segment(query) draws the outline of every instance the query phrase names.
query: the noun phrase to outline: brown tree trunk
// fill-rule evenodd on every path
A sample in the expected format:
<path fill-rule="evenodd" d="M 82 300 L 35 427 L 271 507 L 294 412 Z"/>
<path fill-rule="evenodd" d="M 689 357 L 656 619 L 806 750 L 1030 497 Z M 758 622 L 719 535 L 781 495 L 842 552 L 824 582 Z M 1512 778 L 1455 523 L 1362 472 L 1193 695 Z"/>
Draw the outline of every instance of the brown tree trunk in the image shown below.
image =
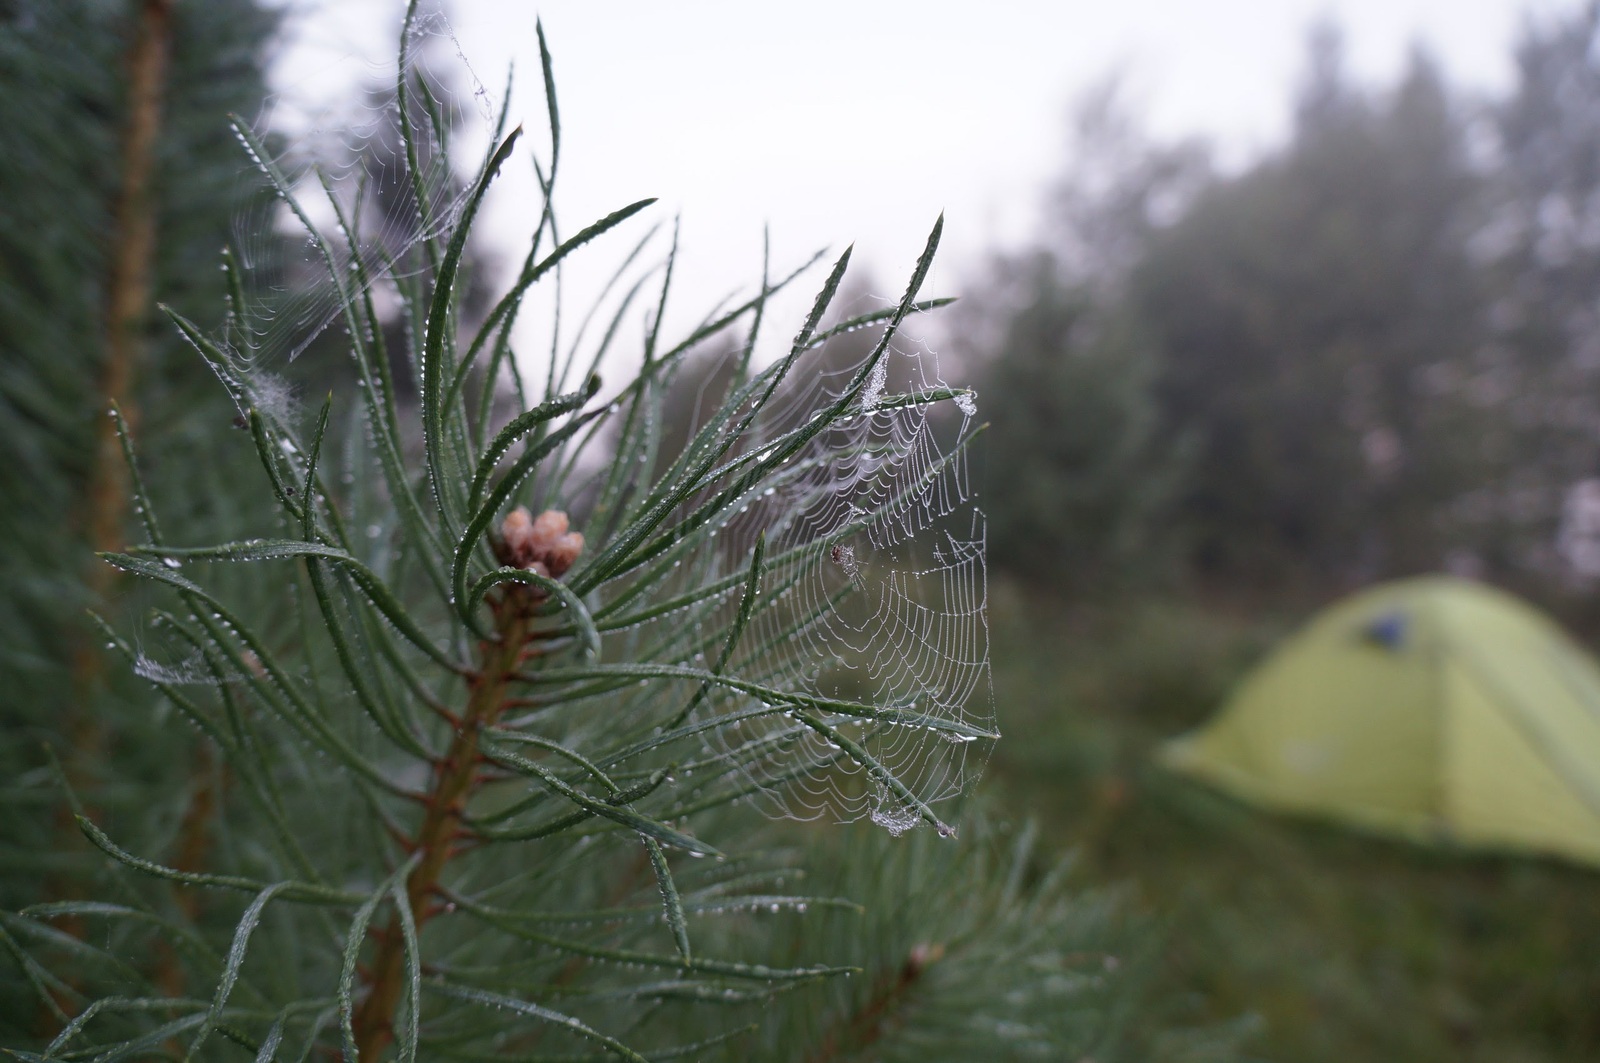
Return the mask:
<path fill-rule="evenodd" d="M 120 161 L 121 182 L 114 206 L 106 277 L 105 348 L 95 400 L 94 445 L 80 517 L 87 545 L 95 552 L 120 549 L 128 508 L 129 478 L 114 424 L 106 412 L 111 403 L 119 404 L 130 423 L 137 411 L 132 393 L 150 295 L 155 235 L 155 207 L 152 184 L 169 53 L 172 0 L 135 0 L 134 35 L 127 54 L 127 103 Z M 70 701 L 63 714 L 70 747 L 64 767 L 73 786 L 89 788 L 98 775 L 108 741 L 105 727 L 91 707 L 100 690 L 105 666 L 99 642 L 84 623 L 80 623 L 71 650 L 72 679 Z M 83 580 L 93 602 L 103 603 L 113 588 L 116 570 L 96 558 L 89 558 Z M 63 834 L 75 836 L 69 809 L 60 810 Z M 82 937 L 83 927 L 76 919 L 62 922 L 62 930 Z M 51 891 L 61 897 L 74 894 L 70 881 Z"/>
<path fill-rule="evenodd" d="M 114 208 L 106 289 L 105 347 L 96 402 L 102 414 L 95 419 L 94 448 L 85 497 L 84 526 L 89 547 L 96 552 L 121 549 L 128 510 L 129 478 L 113 422 L 104 413 L 112 402 L 120 406 L 131 427 L 138 418 L 132 391 L 142 353 L 142 335 L 149 309 L 156 233 L 156 203 L 152 189 L 169 56 L 173 0 L 137 0 L 134 35 L 128 55 L 127 107 L 120 162 L 121 182 Z M 97 639 L 81 638 L 74 656 L 76 706 L 72 718 L 77 763 L 93 768 L 106 739 L 84 708 L 99 685 L 103 665 Z M 94 599 L 103 600 L 112 588 L 116 570 L 96 559 L 90 562 L 85 582 Z"/>

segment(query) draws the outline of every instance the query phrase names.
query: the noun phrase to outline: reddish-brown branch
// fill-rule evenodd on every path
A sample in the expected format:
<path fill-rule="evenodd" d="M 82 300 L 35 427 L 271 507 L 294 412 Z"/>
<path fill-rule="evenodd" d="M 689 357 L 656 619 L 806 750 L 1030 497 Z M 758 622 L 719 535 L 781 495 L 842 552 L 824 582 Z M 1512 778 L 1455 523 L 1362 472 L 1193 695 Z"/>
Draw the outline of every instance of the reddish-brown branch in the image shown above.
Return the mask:
<path fill-rule="evenodd" d="M 481 782 L 477 769 L 482 728 L 493 725 L 505 708 L 506 693 L 529 636 L 529 603 L 526 595 L 513 592 L 495 604 L 498 641 L 481 643 L 479 668 L 468 681 L 468 702 L 447 752 L 435 765 L 433 782 L 424 804 L 423 822 L 410 840 L 410 852 L 421 856 L 406 881 L 406 897 L 418 928 L 447 907 L 437 904 L 442 872 L 459 848 L 461 815 Z M 397 911 L 386 929 L 376 936 L 377 948 L 364 980 L 369 989 L 352 1019 L 360 1058 L 374 1060 L 393 1039 L 393 1021 L 405 980 L 405 940 Z"/>
<path fill-rule="evenodd" d="M 139 0 L 136 30 L 128 61 L 128 110 L 121 155 L 122 181 L 114 211 L 114 232 L 107 279 L 105 358 L 101 368 L 100 391 L 103 401 L 119 403 L 131 421 L 138 412 L 130 399 L 141 350 L 141 332 L 149 306 L 156 231 L 156 210 L 152 187 L 169 53 L 172 0 Z M 128 479 L 115 430 L 109 418 L 97 419 L 95 456 L 89 485 L 87 525 L 89 542 L 97 551 L 119 548 L 128 504 Z M 113 572 L 108 566 L 96 566 L 94 572 Z M 98 576 L 93 579 L 102 584 L 110 577 Z"/>
<path fill-rule="evenodd" d="M 837 1029 L 829 1032 L 818 1051 L 811 1058 L 810 1063 L 830 1063 L 844 1052 L 854 1053 L 875 1043 L 890 1029 L 896 1010 L 921 978 L 928 966 L 942 958 L 945 949 L 939 944 L 920 944 L 913 948 L 897 973 L 880 979 L 866 1003 L 848 1018 L 841 1031 Z"/>
<path fill-rule="evenodd" d="M 453 729 L 457 728 L 462 724 L 459 716 L 442 705 L 435 702 L 430 701 L 425 703 L 430 710 Z"/>

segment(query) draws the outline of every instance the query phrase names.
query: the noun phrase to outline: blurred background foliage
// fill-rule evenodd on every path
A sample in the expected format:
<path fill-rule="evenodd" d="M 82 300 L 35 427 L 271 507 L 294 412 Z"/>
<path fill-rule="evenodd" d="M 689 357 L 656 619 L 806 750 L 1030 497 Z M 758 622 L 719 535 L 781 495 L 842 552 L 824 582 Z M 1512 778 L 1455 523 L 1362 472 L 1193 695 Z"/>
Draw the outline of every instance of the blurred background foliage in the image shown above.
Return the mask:
<path fill-rule="evenodd" d="M 110 493 L 111 513 L 98 513 L 94 490 L 108 398 L 108 306 L 130 102 L 126 82 L 143 6 L 118 2 L 42 3 L 18 0 L 0 6 L 0 189 L 0 349 L 0 499 L 0 675 L 4 675 L 0 769 L 7 805 L 28 812 L 0 817 L 0 893 L 8 906 L 35 897 L 43 882 L 59 880 L 85 851 L 50 814 L 60 795 L 49 782 L 44 744 L 86 751 L 69 764 L 84 779 L 114 758 L 131 780 L 183 788 L 189 783 L 146 738 L 160 728 L 153 691 L 120 669 L 102 667 L 100 639 L 85 616 L 88 608 L 115 609 L 125 591 L 103 575 L 91 555 L 93 528 L 102 519 L 114 528 L 130 516 L 122 489 Z M 171 11 L 160 132 L 147 159 L 154 239 L 143 282 L 179 311 L 212 318 L 222 303 L 218 257 L 233 219 L 271 195 L 241 177 L 238 147 L 218 116 L 258 109 L 268 89 L 264 72 L 279 15 L 248 0 L 223 0 L 211 5 L 179 5 Z M 126 385 L 114 395 L 149 444 L 150 467 L 162 471 L 158 493 L 173 515 L 222 532 L 238 527 L 236 510 L 248 496 L 232 489 L 239 466 L 222 459 L 214 443 L 236 415 L 226 397 L 172 328 L 157 324 L 153 305 L 131 325 Z M 136 816 L 161 815 L 147 791 L 111 786 L 99 795 Z M 268 235 L 258 247 L 262 268 L 271 271 L 284 249 Z M 115 736 L 102 726 L 111 713 L 118 721 Z"/>
<path fill-rule="evenodd" d="M 1052 198 L 1052 229 L 1036 248 L 997 259 L 948 344 L 969 359 L 993 411 L 989 501 L 995 565 L 1065 591 L 1145 585 L 1158 574 L 1173 588 L 1323 595 L 1372 581 L 1447 566 L 1514 585 L 1543 599 L 1575 599 L 1597 573 L 1562 525 L 1597 466 L 1595 283 L 1600 262 L 1600 112 L 1592 9 L 1529 29 L 1517 47 L 1519 79 L 1506 99 L 1474 99 L 1455 92 L 1420 47 L 1396 85 L 1356 84 L 1343 69 L 1339 31 L 1327 24 L 1312 33 L 1288 139 L 1241 168 L 1217 168 L 1204 143 L 1159 144 L 1145 136 L 1114 82 L 1078 109 L 1068 167 Z"/>
<path fill-rule="evenodd" d="M 1128 1058 L 1553 1061 L 1600 1058 L 1595 875 L 1552 863 L 1441 855 L 1264 816 L 1160 774 L 1147 762 L 1153 744 L 1206 718 L 1245 669 L 1317 604 L 1374 580 L 1445 568 L 1507 585 L 1554 611 L 1591 645 L 1600 635 L 1600 319 L 1600 12 L 1594 6 L 1529 27 L 1516 45 L 1517 81 L 1501 98 L 1470 97 L 1449 84 L 1422 48 L 1395 84 L 1360 84 L 1346 73 L 1336 26 L 1311 34 L 1289 136 L 1243 165 L 1219 165 L 1209 144 L 1152 139 L 1115 81 L 1080 102 L 1038 245 L 994 257 L 947 319 L 937 344 L 991 421 L 977 475 L 989 521 L 994 661 L 1004 739 L 985 785 L 999 821 L 1038 820 L 1038 839 L 1002 823 L 960 859 L 920 835 L 877 864 L 856 836 L 785 835 L 818 866 L 822 892 L 880 896 L 902 919 L 826 934 L 859 950 L 871 973 L 837 999 L 810 1000 L 771 1029 L 793 1059 L 889 1058 L 981 1036 L 942 1001 L 971 1000 L 910 966 L 971 980 L 1027 951 L 1034 916 L 1104 957 L 1121 956 L 1138 987 L 1102 1003 Z M 45 743 L 70 752 L 81 721 L 115 720 L 93 796 L 129 837 L 170 837 L 195 787 L 188 746 L 142 740 L 162 727 L 157 698 L 112 668 L 84 687 L 88 497 L 100 411 L 108 247 L 134 3 L 0 0 L 0 347 L 0 626 L 1 908 L 94 876 L 83 846 L 60 829 Z M 210 321 L 222 304 L 216 257 L 234 219 L 262 209 L 220 116 L 257 110 L 278 16 L 248 0 L 174 4 L 170 77 L 157 165 L 154 291 L 185 315 Z M 164 515 L 221 540 L 251 502 L 212 443 L 234 414 L 197 360 L 153 317 L 128 397 Z M 666 414 L 687 438 L 729 352 L 707 351 L 681 373 Z M 333 358 L 296 362 L 304 391 L 340 382 L 313 376 Z M 1162 933 L 1127 932 L 1112 910 L 1154 920 Z M 903 986 L 915 1008 L 875 1026 Z M 1067 890 L 1051 869 L 1065 851 L 1077 861 Z M 931 899 L 905 904 L 909 882 Z"/>
<path fill-rule="evenodd" d="M 1592 6 L 1529 27 L 1515 46 L 1517 80 L 1500 99 L 1456 91 L 1421 47 L 1395 84 L 1359 84 L 1345 70 L 1336 26 L 1310 34 L 1289 136 L 1243 166 L 1221 166 L 1206 142 L 1162 143 L 1147 135 L 1116 81 L 1079 103 L 1067 163 L 1049 202 L 1051 224 L 1034 247 L 993 259 L 982 283 L 958 305 L 944 349 L 963 355 L 991 424 L 982 471 L 993 568 L 1009 574 L 992 596 L 996 679 L 1006 730 L 989 777 L 1007 805 L 1037 810 L 1051 839 L 1076 848 L 1092 881 L 1124 882 L 1169 928 L 1154 998 L 1196 993 L 1207 1015 L 1260 1017 L 1247 1054 L 1278 1060 L 1580 1060 L 1600 1057 L 1593 873 L 1547 861 L 1444 855 L 1264 815 L 1164 774 L 1149 763 L 1154 745 L 1209 718 L 1244 671 L 1322 603 L 1372 581 L 1443 569 L 1508 586 L 1555 613 L 1589 646 L 1600 640 L 1593 498 L 1600 470 L 1600 9 Z"/>

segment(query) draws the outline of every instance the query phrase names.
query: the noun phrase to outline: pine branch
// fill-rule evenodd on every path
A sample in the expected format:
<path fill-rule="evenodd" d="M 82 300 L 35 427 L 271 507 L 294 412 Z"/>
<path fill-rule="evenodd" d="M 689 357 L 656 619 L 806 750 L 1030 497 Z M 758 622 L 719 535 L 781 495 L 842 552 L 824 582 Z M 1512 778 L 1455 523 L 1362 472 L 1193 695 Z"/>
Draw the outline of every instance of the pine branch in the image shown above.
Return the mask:
<path fill-rule="evenodd" d="M 458 186 L 444 159 L 453 103 L 425 71 L 431 22 L 409 10 L 386 194 L 406 200 L 373 206 L 330 181 L 313 183 L 274 139 L 235 120 L 240 139 L 280 203 L 303 225 L 322 276 L 286 294 L 229 255 L 227 317 L 209 332 L 192 315 L 168 315 L 236 405 L 262 507 L 219 538 L 198 531 L 187 513 L 157 520 L 124 432 L 128 481 L 147 541 L 103 552 L 156 602 L 143 641 L 105 630 L 135 671 L 202 737 L 187 806 L 162 806 L 154 832 L 115 813 L 80 819 L 108 861 L 118 905 L 17 914 L 17 956 L 26 982 L 47 1001 L 56 951 L 83 976 L 81 1005 L 50 1049 L 71 1056 L 126 1057 L 181 1038 L 190 1059 L 225 1037 L 269 1059 L 280 1044 L 304 1058 L 338 1048 L 369 1061 L 485 1057 L 512 1045 L 554 1053 L 579 1045 L 626 1059 L 687 1055 L 724 1042 L 779 994 L 798 998 L 855 970 L 828 958 L 775 962 L 775 938 L 740 914 L 755 908 L 804 917 L 805 897 L 784 885 L 736 804 L 754 798 L 814 815 L 809 802 L 903 832 L 922 819 L 953 835 L 934 807 L 957 796 L 994 735 L 982 628 L 981 520 L 971 506 L 961 459 L 969 433 L 942 433 L 929 408 L 962 400 L 931 369 L 887 396 L 881 367 L 897 329 L 914 309 L 938 241 L 937 224 L 893 310 L 855 319 L 883 325 L 847 366 L 818 373 L 826 317 L 850 255 L 841 256 L 780 363 L 760 370 L 749 363 L 768 298 L 796 275 L 780 276 L 675 342 L 661 318 L 671 266 L 639 268 L 660 285 L 639 364 L 607 402 L 593 370 L 562 387 L 568 369 L 612 357 L 633 292 L 633 254 L 618 273 L 622 307 L 590 350 L 561 337 L 553 318 L 547 394 L 469 403 L 469 368 L 514 365 L 507 330 L 535 283 L 558 282 L 563 262 L 618 230 L 649 205 L 628 205 L 561 241 L 547 200 L 551 248 L 524 270 L 473 337 L 459 289 L 465 287 L 469 230 L 516 137 L 497 137 L 475 176 Z M 311 418 L 286 401 L 271 359 L 338 348 L 353 364 L 362 399 L 346 422 L 331 396 Z M 668 425 L 692 347 L 739 330 L 748 337 L 704 427 Z M 855 1021 L 858 1040 L 898 1008 L 909 986 L 887 982 Z M 69 944 L 46 920 L 95 916 L 111 921 L 106 938 Z M 652 873 L 660 908 L 652 919 L 633 900 Z M 198 996 L 180 1009 L 125 1003 Z M 299 199 L 318 183 L 332 213 Z M 171 749 L 191 750 L 184 729 L 169 729 Z"/>

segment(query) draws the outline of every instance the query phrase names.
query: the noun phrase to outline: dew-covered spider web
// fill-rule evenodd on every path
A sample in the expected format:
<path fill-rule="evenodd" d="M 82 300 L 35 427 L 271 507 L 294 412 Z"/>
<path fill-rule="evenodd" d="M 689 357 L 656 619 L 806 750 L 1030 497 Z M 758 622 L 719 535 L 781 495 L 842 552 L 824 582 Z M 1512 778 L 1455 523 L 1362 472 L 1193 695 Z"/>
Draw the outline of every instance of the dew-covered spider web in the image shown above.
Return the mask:
<path fill-rule="evenodd" d="M 762 579 L 773 605 L 751 618 L 749 666 L 772 672 L 772 686 L 870 705 L 904 715 L 892 722 L 821 714 L 838 739 L 784 715 L 738 729 L 723 748 L 772 748 L 745 769 L 776 807 L 801 818 L 827 813 L 850 819 L 864 813 L 897 835 L 923 818 L 916 802 L 931 808 L 961 794 L 985 761 L 994 724 L 986 619 L 985 525 L 971 493 L 964 444 L 976 406 L 965 392 L 931 405 L 898 406 L 893 396 L 945 389 L 934 354 L 912 340 L 890 347 L 843 418 L 792 460 L 791 468 L 762 490 L 761 502 L 731 521 L 726 531 L 736 552 L 764 530 L 769 556 L 779 560 Z M 847 362 L 815 374 L 775 416 L 774 425 L 799 423 L 843 392 L 862 367 Z M 865 765 L 848 755 L 851 742 L 872 757 Z M 877 773 L 874 762 L 891 774 L 899 787 Z"/>

